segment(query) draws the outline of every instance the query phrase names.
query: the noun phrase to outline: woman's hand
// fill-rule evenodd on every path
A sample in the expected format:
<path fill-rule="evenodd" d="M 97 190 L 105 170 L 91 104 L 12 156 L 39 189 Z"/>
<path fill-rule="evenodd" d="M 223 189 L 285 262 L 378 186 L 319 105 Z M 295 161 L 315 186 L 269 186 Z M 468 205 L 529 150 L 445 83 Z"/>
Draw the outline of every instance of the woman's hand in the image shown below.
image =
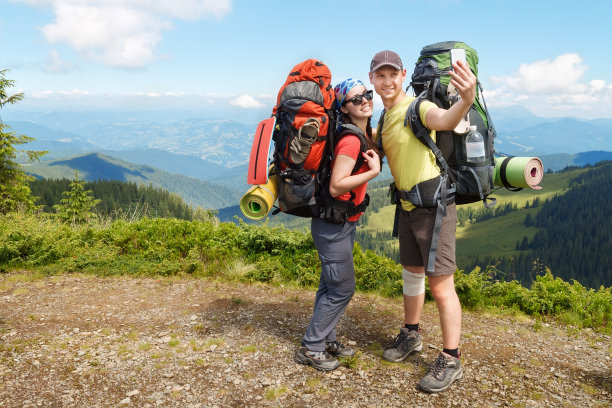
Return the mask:
<path fill-rule="evenodd" d="M 363 153 L 362 154 L 370 170 L 368 171 L 372 173 L 372 178 L 376 177 L 380 172 L 381 168 L 380 167 L 380 159 L 377 153 L 374 150 L 370 149 Z"/>

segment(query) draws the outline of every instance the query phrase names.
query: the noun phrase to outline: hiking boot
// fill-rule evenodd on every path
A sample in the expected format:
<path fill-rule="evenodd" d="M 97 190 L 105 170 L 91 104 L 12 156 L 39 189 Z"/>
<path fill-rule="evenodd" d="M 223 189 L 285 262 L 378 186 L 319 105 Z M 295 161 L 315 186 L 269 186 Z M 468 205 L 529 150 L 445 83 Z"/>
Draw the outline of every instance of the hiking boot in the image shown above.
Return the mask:
<path fill-rule="evenodd" d="M 432 393 L 436 393 L 446 390 L 453 382 L 462 378 L 463 374 L 460 359 L 449 355 L 441 351 L 440 354 L 429 369 L 426 375 L 421 380 L 418 385 L 424 391 Z"/>
<path fill-rule="evenodd" d="M 289 151 L 289 157 L 294 164 L 302 164 L 309 153 L 312 145 L 315 142 L 319 132 L 320 122 L 318 118 L 308 118 L 302 127 L 298 130 L 298 135 L 291 140 Z"/>
<path fill-rule="evenodd" d="M 331 371 L 341 366 L 337 359 L 333 357 L 326 351 L 321 351 L 317 352 L 308 350 L 305 346 L 301 346 L 295 353 L 294 359 L 297 363 L 306 365 L 310 365 L 314 368 L 321 371 Z"/>
<path fill-rule="evenodd" d="M 422 343 L 420 334 L 416 331 L 410 331 L 405 328 L 401 328 L 400 332 L 392 344 L 383 351 L 383 359 L 390 362 L 400 362 L 406 358 L 411 353 L 415 351 L 422 351 Z"/>
<path fill-rule="evenodd" d="M 355 350 L 342 344 L 337 341 L 331 342 L 326 342 L 326 351 L 331 355 L 335 357 L 351 357 L 355 354 Z"/>

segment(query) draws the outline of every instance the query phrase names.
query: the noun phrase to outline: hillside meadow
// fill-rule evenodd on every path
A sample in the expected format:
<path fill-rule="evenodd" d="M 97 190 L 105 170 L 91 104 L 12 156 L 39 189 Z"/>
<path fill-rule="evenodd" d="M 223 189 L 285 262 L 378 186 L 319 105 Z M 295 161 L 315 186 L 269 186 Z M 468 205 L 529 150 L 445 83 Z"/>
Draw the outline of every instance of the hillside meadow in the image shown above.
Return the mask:
<path fill-rule="evenodd" d="M 277 286 L 302 287 L 315 288 L 318 284 L 320 270 L 318 256 L 309 233 L 264 225 L 239 225 L 215 221 L 190 221 L 174 219 L 145 218 L 135 221 L 93 221 L 84 225 L 69 225 L 48 214 L 9 213 L 0 217 L 0 271 L 23 269 L 46 275 L 81 273 L 102 276 L 161 276 L 187 276 L 233 282 L 250 283 L 261 282 Z M 494 280 L 488 271 L 477 268 L 471 271 L 458 271 L 455 278 L 457 290 L 463 305 L 467 308 L 546 318 L 556 318 L 577 327 L 588 327 L 607 333 L 611 331 L 612 309 L 612 288 L 587 289 L 578 282 L 567 282 L 553 276 L 549 271 L 536 279 L 530 287 L 525 287 L 515 281 L 506 282 Z M 354 251 L 357 291 L 380 294 L 385 297 L 400 297 L 402 292 L 401 268 L 395 261 L 370 251 L 364 251 L 356 244 Z M 426 295 L 431 299 L 429 288 Z"/>

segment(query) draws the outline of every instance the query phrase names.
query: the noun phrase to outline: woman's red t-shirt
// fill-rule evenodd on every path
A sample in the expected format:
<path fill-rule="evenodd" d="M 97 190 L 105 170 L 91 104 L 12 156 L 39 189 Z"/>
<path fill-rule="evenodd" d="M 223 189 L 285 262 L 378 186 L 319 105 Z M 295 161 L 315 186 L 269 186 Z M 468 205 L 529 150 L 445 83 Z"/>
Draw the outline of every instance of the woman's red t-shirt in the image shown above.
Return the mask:
<path fill-rule="evenodd" d="M 342 154 L 350 157 L 356 160 L 361 153 L 361 144 L 359 138 L 354 135 L 346 135 L 336 144 L 335 151 L 335 157 Z M 352 190 L 355 198 L 353 202 L 357 205 L 361 204 L 364 200 L 367 188 L 367 182 Z M 351 193 L 347 192 L 335 198 L 348 202 L 351 198 Z M 360 168 L 355 174 L 360 174 L 369 170 L 369 167 L 365 161 Z M 363 213 L 361 212 L 347 219 L 349 221 L 357 221 Z M 332 169 L 334 164 L 332 163 Z"/>

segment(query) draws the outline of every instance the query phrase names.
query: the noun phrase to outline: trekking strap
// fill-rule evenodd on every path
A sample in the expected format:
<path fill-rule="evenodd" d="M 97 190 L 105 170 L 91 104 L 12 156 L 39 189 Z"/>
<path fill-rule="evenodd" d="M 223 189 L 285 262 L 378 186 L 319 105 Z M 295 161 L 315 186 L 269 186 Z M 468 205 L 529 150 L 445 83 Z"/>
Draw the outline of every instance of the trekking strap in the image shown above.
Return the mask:
<path fill-rule="evenodd" d="M 522 190 L 523 189 L 519 187 L 515 187 L 510 184 L 507 178 L 507 168 L 508 164 L 512 157 L 506 157 L 502 162 L 502 163 L 500 167 L 500 179 L 504 187 L 509 190 L 515 192 Z"/>
<path fill-rule="evenodd" d="M 332 211 L 335 209 L 346 215 L 347 219 L 360 213 L 365 211 L 370 202 L 370 198 L 368 194 L 366 194 L 363 201 L 359 205 L 355 205 L 353 201 L 347 201 L 331 198 L 331 200 L 328 200 L 325 206 L 324 206 L 322 218 L 324 219 L 328 219 L 332 217 Z"/>

